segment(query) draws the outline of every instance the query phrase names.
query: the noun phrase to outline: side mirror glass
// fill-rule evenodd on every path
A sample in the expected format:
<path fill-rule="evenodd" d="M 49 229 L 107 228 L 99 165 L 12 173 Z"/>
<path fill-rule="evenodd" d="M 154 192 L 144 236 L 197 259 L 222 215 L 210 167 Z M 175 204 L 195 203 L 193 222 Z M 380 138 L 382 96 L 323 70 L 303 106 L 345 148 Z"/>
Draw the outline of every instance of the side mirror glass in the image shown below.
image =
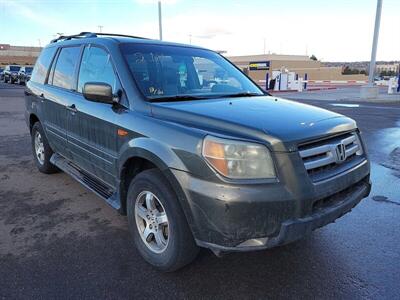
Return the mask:
<path fill-rule="evenodd" d="M 83 90 L 83 94 L 84 98 L 90 101 L 105 103 L 112 104 L 114 103 L 112 91 L 112 87 L 108 84 L 107 83 L 95 82 L 89 82 L 84 84 Z"/>

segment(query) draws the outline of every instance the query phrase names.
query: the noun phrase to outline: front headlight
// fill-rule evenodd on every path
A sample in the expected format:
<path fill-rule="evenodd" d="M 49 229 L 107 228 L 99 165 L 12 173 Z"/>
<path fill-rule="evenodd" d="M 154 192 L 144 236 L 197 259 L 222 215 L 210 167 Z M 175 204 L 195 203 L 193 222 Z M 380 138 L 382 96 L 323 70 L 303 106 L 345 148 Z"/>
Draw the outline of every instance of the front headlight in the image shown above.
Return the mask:
<path fill-rule="evenodd" d="M 265 146 L 253 143 L 230 140 L 207 136 L 204 140 L 202 152 L 203 157 L 209 162 L 211 166 L 223 176 L 234 179 L 260 179 L 275 178 L 276 176 L 274 166 L 270 152 Z"/>

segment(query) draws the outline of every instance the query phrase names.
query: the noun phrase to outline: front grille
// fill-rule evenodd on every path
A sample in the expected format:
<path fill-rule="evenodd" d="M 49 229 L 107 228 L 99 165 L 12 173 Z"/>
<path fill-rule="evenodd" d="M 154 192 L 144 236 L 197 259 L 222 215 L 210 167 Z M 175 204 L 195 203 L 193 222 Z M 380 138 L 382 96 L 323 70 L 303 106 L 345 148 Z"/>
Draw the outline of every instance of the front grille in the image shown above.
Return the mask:
<path fill-rule="evenodd" d="M 307 143 L 299 146 L 299 154 L 303 161 L 306 170 L 313 181 L 319 181 L 336 175 L 360 163 L 365 159 L 361 142 L 357 132 L 351 132 Z"/>

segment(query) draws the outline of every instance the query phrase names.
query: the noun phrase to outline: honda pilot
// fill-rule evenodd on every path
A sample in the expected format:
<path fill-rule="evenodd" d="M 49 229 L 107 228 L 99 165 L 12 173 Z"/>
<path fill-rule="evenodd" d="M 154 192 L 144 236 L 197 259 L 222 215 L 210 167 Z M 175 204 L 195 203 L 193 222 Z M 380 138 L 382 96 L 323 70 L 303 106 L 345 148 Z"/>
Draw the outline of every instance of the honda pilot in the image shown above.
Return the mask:
<path fill-rule="evenodd" d="M 39 171 L 48 174 L 62 170 L 94 192 L 122 214 L 127 216 L 129 230 L 138 252 L 150 264 L 163 271 L 174 271 L 193 261 L 201 247 L 210 249 L 218 255 L 225 252 L 267 249 L 299 240 L 318 228 L 334 221 L 349 211 L 370 193 L 370 165 L 360 131 L 352 119 L 330 111 L 269 95 L 219 53 L 198 47 L 114 34 L 86 33 L 69 36 L 61 36 L 42 50 L 26 88 L 26 121 L 31 134 L 34 160 Z"/>

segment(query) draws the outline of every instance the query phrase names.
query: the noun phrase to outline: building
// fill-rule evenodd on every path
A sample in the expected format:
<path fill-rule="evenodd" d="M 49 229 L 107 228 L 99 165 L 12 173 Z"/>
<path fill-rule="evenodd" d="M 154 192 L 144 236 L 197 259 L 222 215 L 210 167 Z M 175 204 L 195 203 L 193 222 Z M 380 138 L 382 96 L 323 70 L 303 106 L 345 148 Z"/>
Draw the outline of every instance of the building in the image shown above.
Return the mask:
<path fill-rule="evenodd" d="M 329 67 L 323 66 L 321 62 L 310 59 L 307 55 L 289 55 L 267 54 L 261 55 L 235 56 L 226 57 L 247 74 L 256 82 L 266 79 L 266 75 L 268 72 L 271 79 L 272 71 L 286 69 L 299 75 L 299 77 L 305 78 L 306 73 L 309 80 L 367 80 L 367 76 L 362 74 L 352 75 L 342 75 L 342 67 Z"/>
<path fill-rule="evenodd" d="M 32 65 L 34 64 L 42 49 L 41 47 L 32 47 L 18 46 L 14 46 L 7 44 L 0 44 L 0 65 L 16 64 L 19 65 Z"/>
<path fill-rule="evenodd" d="M 399 71 L 399 64 L 394 63 L 392 64 L 379 64 L 379 62 L 376 66 L 376 73 L 379 74 L 382 72 L 393 72 L 397 74 Z"/>

